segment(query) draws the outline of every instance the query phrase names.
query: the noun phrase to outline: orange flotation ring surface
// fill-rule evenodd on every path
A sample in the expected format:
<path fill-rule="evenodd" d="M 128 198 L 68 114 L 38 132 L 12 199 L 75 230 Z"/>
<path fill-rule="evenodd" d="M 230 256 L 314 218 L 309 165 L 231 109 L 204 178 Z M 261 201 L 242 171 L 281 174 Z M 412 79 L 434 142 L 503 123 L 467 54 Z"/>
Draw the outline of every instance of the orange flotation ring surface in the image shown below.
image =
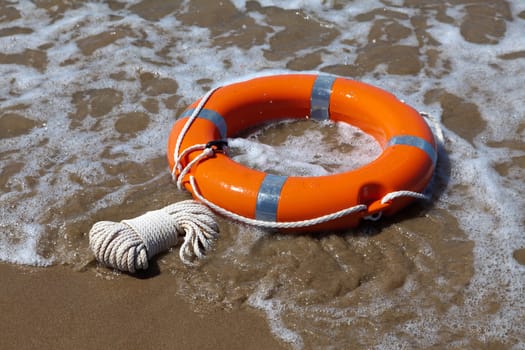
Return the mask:
<path fill-rule="evenodd" d="M 193 195 L 221 213 L 231 213 L 233 218 L 245 218 L 247 223 L 288 223 L 307 222 L 302 226 L 294 226 L 313 230 L 342 229 L 356 226 L 362 218 L 380 215 L 391 215 L 406 206 L 426 188 L 432 178 L 437 159 L 436 143 L 428 125 L 418 112 L 386 91 L 364 83 L 337 76 L 308 74 L 283 74 L 259 77 L 220 87 L 194 103 L 178 118 L 171 131 L 167 148 L 168 162 L 175 179 Z M 223 149 L 224 140 L 237 135 L 246 129 L 277 120 L 291 118 L 325 120 L 347 123 L 359 128 L 376 139 L 383 149 L 380 156 L 366 165 L 354 170 L 325 176 L 310 177 L 275 175 L 249 168 L 232 160 Z M 408 195 L 391 196 L 396 193 L 407 193 Z M 335 213 L 343 213 L 338 216 L 330 216 Z M 345 213 L 348 208 L 356 209 Z"/>

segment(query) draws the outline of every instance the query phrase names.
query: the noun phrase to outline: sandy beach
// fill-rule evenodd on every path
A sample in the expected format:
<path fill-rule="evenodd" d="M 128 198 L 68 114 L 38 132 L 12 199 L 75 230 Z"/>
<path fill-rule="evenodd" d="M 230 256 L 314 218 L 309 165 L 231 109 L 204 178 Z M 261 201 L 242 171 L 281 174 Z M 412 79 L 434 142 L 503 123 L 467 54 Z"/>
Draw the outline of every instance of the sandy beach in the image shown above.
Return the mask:
<path fill-rule="evenodd" d="M 0 341 L 0 349 L 124 349 L 128 348 L 155 349 L 286 349 L 272 337 L 265 321 L 252 310 L 244 308 L 226 311 L 213 306 L 207 311 L 195 312 L 188 302 L 177 296 L 177 289 L 169 275 L 145 276 L 138 277 L 122 275 L 116 276 L 107 271 L 100 273 L 95 269 L 79 272 L 65 266 L 57 266 L 49 268 L 34 268 L 0 264 L 0 274 L 2 282 L 0 288 L 0 327 L 2 334 Z"/>
<path fill-rule="evenodd" d="M 304 0 L 152 1 L 0 1 L 0 182 L 0 349 L 382 349 L 493 349 L 525 350 L 525 185 L 525 120 L 523 96 L 525 69 L 525 4 L 522 0 L 454 1 L 401 0 L 311 1 Z M 135 275 L 119 273 L 95 263 L 87 238 L 93 223 L 103 220 L 120 221 L 191 197 L 172 182 L 166 158 L 166 145 L 171 127 L 188 106 L 216 86 L 258 74 L 277 74 L 285 72 L 343 76 L 382 88 L 424 114 L 438 144 L 436 172 L 425 193 L 430 200 L 418 200 L 397 215 L 339 232 L 296 234 L 268 231 L 219 217 L 220 239 L 198 267 L 185 266 L 179 258 L 179 244 L 152 260 L 149 270 Z M 309 121 L 266 128 L 255 134 L 226 135 L 241 164 L 293 176 L 318 176 L 369 163 L 382 151 L 375 139 L 345 130 L 333 122 L 320 123 Z"/>

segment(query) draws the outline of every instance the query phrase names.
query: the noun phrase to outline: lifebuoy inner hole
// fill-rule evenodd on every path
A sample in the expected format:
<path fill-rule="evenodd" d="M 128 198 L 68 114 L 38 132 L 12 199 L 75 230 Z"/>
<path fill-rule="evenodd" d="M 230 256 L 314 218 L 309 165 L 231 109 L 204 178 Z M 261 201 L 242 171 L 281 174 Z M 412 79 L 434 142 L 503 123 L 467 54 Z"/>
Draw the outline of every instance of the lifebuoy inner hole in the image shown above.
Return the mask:
<path fill-rule="evenodd" d="M 356 169 L 369 163 L 378 157 L 383 150 L 375 138 L 356 127 L 344 122 L 320 121 L 301 119 L 285 119 L 261 125 L 244 131 L 238 137 L 229 139 L 230 150 L 229 155 L 236 161 L 246 166 L 262 171 L 278 175 L 297 176 L 317 176 L 350 171 Z"/>

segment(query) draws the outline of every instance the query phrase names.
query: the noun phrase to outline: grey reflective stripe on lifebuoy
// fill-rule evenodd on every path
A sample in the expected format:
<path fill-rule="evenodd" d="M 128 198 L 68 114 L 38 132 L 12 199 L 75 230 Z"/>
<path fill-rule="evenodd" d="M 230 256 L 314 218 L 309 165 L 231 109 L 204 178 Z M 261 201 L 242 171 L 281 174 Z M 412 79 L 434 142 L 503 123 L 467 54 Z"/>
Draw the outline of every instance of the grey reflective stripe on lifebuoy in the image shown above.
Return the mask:
<path fill-rule="evenodd" d="M 277 222 L 277 210 L 281 192 L 285 181 L 289 177 L 269 174 L 266 175 L 261 184 L 257 197 L 256 203 L 255 218 L 258 220 Z"/>
<path fill-rule="evenodd" d="M 319 75 L 316 79 L 313 86 L 311 95 L 310 104 L 310 118 L 321 121 L 329 119 L 329 106 L 330 98 L 332 91 L 332 86 L 337 77 L 326 75 Z"/>
<path fill-rule="evenodd" d="M 437 154 L 433 146 L 427 141 L 421 138 L 415 136 L 409 135 L 398 136 L 392 137 L 389 141 L 387 146 L 398 145 L 407 145 L 416 147 L 424 151 L 429 156 L 432 161 L 433 165 L 435 165 L 437 161 Z"/>
<path fill-rule="evenodd" d="M 226 122 L 222 116 L 218 113 L 212 110 L 207 109 L 203 109 L 198 113 L 198 118 L 205 119 L 211 121 L 218 129 L 222 139 L 225 139 L 227 136 L 227 126 Z M 191 108 L 184 111 L 179 118 L 188 117 L 192 114 L 195 109 Z"/>

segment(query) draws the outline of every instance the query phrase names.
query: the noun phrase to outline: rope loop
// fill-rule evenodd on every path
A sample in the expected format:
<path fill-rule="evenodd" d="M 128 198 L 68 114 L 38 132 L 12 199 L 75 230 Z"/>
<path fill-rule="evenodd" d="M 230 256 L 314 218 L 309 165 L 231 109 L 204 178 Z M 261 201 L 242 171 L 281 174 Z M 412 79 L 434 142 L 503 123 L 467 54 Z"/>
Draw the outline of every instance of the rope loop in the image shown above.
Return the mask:
<path fill-rule="evenodd" d="M 411 191 L 402 190 L 400 191 L 394 191 L 387 194 L 381 199 L 381 204 L 385 204 L 392 201 L 397 198 L 404 197 L 410 197 L 418 199 L 429 200 L 428 196 L 422 193 Z"/>

